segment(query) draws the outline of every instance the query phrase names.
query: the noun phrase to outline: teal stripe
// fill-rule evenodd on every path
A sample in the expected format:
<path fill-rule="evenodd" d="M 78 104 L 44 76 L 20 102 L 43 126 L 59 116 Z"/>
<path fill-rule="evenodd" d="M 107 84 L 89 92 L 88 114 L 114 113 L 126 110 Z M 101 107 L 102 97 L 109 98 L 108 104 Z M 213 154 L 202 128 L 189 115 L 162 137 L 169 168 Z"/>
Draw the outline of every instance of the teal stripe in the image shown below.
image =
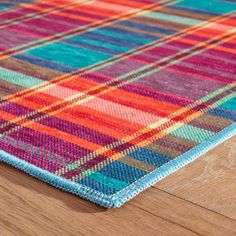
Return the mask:
<path fill-rule="evenodd" d="M 29 76 L 16 72 L 0 67 L 0 79 L 7 81 L 14 84 L 22 86 L 28 88 L 41 84 L 42 83 L 46 81 L 44 81 L 34 77 Z"/>
<path fill-rule="evenodd" d="M 175 130 L 171 132 L 171 134 L 187 139 L 191 140 L 195 142 L 200 143 L 205 141 L 214 135 L 215 133 L 210 131 L 199 128 L 189 125 L 186 124 Z"/>
<path fill-rule="evenodd" d="M 224 103 L 220 105 L 220 107 L 225 108 L 231 110 L 235 110 L 236 112 L 236 97 L 233 98 Z"/>
<path fill-rule="evenodd" d="M 196 25 L 202 22 L 202 21 L 195 19 L 191 18 L 183 17 L 167 14 L 162 13 L 158 12 L 149 12 L 143 15 L 153 18 L 162 20 L 171 22 L 184 24 L 187 25 Z"/>
<path fill-rule="evenodd" d="M 218 0 L 184 0 L 173 4 L 175 5 L 194 9 L 206 11 L 210 12 L 223 14 L 226 13 L 236 10 L 236 4 L 232 2 L 225 2 Z"/>
<path fill-rule="evenodd" d="M 123 47 L 115 45 L 105 42 L 89 39 L 78 36 L 77 36 L 70 38 L 76 41 L 82 42 L 97 46 L 105 48 L 112 49 L 123 52 L 129 51 L 130 49 L 126 47 Z"/>
<path fill-rule="evenodd" d="M 42 47 L 27 51 L 27 55 L 28 54 L 51 61 L 74 67 L 80 68 L 85 67 L 103 60 L 110 58 L 110 55 L 106 54 L 99 53 L 92 50 L 86 49 L 63 43 L 59 42 L 61 43 L 55 43 L 47 45 Z"/>
<path fill-rule="evenodd" d="M 102 174 L 98 172 L 96 172 L 94 173 L 88 177 L 91 178 L 92 178 L 97 181 L 105 185 L 114 189 L 120 190 L 128 186 L 128 184 L 124 182 L 120 181 L 116 179 L 105 176 Z"/>

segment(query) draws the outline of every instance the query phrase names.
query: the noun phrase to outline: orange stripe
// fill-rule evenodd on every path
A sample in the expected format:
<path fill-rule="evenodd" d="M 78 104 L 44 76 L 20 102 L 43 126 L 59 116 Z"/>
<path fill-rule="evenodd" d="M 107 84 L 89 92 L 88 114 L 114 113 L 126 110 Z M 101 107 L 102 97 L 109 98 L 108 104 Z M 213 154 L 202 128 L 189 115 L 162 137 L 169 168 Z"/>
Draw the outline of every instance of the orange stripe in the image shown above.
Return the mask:
<path fill-rule="evenodd" d="M 221 24 L 223 24 L 235 27 L 236 25 L 236 19 L 235 19 L 231 17 L 229 18 L 227 18 L 222 21 L 221 20 Z"/>
<path fill-rule="evenodd" d="M 220 30 L 209 28 L 207 28 L 194 32 L 194 35 L 201 36 L 205 38 L 210 39 L 212 37 L 214 37 L 218 35 L 221 35 L 223 32 Z"/>
<path fill-rule="evenodd" d="M 234 54 L 236 54 L 236 49 L 232 48 L 228 48 L 221 45 L 218 46 L 213 48 L 220 51 L 231 53 Z"/>
<path fill-rule="evenodd" d="M 129 107 L 137 108 L 137 107 L 141 110 L 148 112 L 151 112 L 151 114 L 156 114 L 157 108 L 158 106 L 158 111 L 166 113 L 167 115 L 179 109 L 181 107 L 180 106 L 161 101 L 130 92 L 117 88 L 117 89 L 97 97 L 102 97 L 108 100 L 116 100 L 121 101 L 122 105 L 122 101 L 129 104 Z"/>
<path fill-rule="evenodd" d="M 30 128 L 39 132 L 42 133 L 59 138 L 65 141 L 74 143 L 75 144 L 81 147 L 91 150 L 95 151 L 96 150 L 99 148 L 103 147 L 99 145 L 77 137 L 69 134 L 47 126 L 42 125 L 38 123 L 34 123 L 34 121 L 31 127 L 30 125 Z M 24 127 L 27 127 L 28 125 L 23 124 Z"/>
<path fill-rule="evenodd" d="M 74 123 L 80 125 L 82 125 L 88 128 L 92 128 L 97 131 L 107 135 L 111 135 L 117 138 L 121 138 L 134 132 L 140 129 L 144 128 L 144 126 L 137 124 L 131 123 L 125 120 L 120 119 L 89 108 L 85 107 L 81 105 L 77 105 L 77 106 L 65 109 L 59 112 L 57 111 L 54 113 L 53 111 L 49 113 L 45 112 L 45 115 L 49 116 L 52 112 L 52 116 L 60 118 L 65 120 L 66 116 L 66 121 Z M 37 112 L 37 108 L 44 108 L 43 104 L 34 103 L 33 101 L 21 99 L 20 102 L 18 100 L 17 104 L 30 109 L 35 109 Z M 29 120 L 17 116 L 7 117 L 7 120 L 21 125 Z M 103 120 L 105 123 L 99 122 L 98 124 L 97 120 Z M 81 115 L 75 115 L 79 113 Z"/>
<path fill-rule="evenodd" d="M 67 110 L 53 115 L 64 120 L 66 116 L 66 120 L 74 123 L 82 125 L 88 128 L 91 128 L 99 132 L 119 139 L 119 138 L 123 138 L 125 136 L 135 132 L 140 129 L 144 128 L 144 126 L 136 124 L 131 123 L 126 121 L 103 113 L 81 105 L 76 106 L 78 107 L 73 107 Z M 76 113 L 81 113 L 84 115 L 76 115 Z M 98 123 L 97 120 L 99 120 L 104 121 L 99 123 Z"/>
<path fill-rule="evenodd" d="M 14 103 L 18 104 L 22 106 L 27 107 L 31 109 L 36 110 L 36 111 L 45 107 L 45 106 L 49 106 L 57 102 L 62 101 L 61 99 L 57 98 L 54 97 L 43 93 L 38 92 L 29 97 L 23 97 L 20 99 L 15 101 Z"/>
<path fill-rule="evenodd" d="M 65 141 L 73 143 L 81 147 L 94 151 L 102 147 L 102 146 L 77 137 L 61 131 L 32 121 L 31 120 L 23 119 L 25 120 L 21 120 L 18 122 L 14 122 L 14 123 L 19 125 L 22 127 L 29 128 L 36 131 L 40 132 L 40 133 L 56 137 L 61 139 Z M 1 118 L 7 121 L 11 120 L 15 120 L 19 117 L 1 110 L 0 111 Z"/>
<path fill-rule="evenodd" d="M 76 76 L 72 77 L 74 78 L 68 81 L 65 81 L 61 83 L 60 82 L 60 86 L 64 86 L 64 87 L 76 90 L 82 92 L 87 92 L 85 91 L 93 89 L 98 86 L 100 87 L 105 85 L 104 84 L 95 82 L 76 75 Z"/>

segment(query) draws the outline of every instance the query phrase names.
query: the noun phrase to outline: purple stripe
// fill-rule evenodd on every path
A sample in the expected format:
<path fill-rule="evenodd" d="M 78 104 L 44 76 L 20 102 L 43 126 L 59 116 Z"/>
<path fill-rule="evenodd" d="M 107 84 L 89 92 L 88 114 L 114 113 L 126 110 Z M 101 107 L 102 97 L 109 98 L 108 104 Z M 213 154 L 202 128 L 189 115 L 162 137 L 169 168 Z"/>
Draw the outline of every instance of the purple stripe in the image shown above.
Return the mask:
<path fill-rule="evenodd" d="M 59 118 L 51 116 L 50 116 L 46 118 L 38 121 L 38 123 L 42 124 L 49 127 L 54 128 L 75 136 L 78 137 L 82 138 L 89 141 L 100 145 L 104 145 L 104 146 L 117 141 L 118 140 L 114 138 L 101 133 L 89 128 L 87 128 L 81 125 L 73 123 L 69 121 L 63 120 Z M 9 104 L 4 104 L 1 108 L 1 110 L 8 112 L 17 116 L 23 116 L 28 114 L 34 111 L 20 105 L 12 103 L 7 103 Z M 1 132 L 5 132 L 10 129 L 11 129 L 17 125 L 15 125 L 11 124 L 6 127 L 1 129 Z M 39 112 L 35 115 L 30 117 L 32 118 L 30 119 L 35 118 L 46 115 L 43 113 Z"/>
<path fill-rule="evenodd" d="M 1 104 L 3 105 L 0 104 L 0 110 L 5 111 L 14 115 L 19 116 L 23 116 L 29 113 L 34 111 L 35 110 L 31 109 L 21 106 L 21 105 L 9 102 L 5 103 Z M 43 114 L 42 112 L 41 114 Z"/>
<path fill-rule="evenodd" d="M 219 123 L 221 124 L 219 128 L 219 126 L 214 126 L 210 124 L 201 122 L 197 120 L 192 120 L 192 121 L 188 123 L 188 124 L 202 129 L 212 131 L 210 132 L 215 132 L 215 133 L 219 132 L 223 129 L 230 125 L 228 121 L 228 123 Z"/>
<path fill-rule="evenodd" d="M 205 53 L 206 53 L 213 56 L 214 57 L 226 58 L 231 60 L 235 62 L 236 60 L 236 54 L 228 52 L 226 52 L 214 49 L 210 49 L 204 52 Z"/>
<path fill-rule="evenodd" d="M 110 65 L 96 71 L 97 73 L 105 75 L 110 77 L 115 78 L 130 72 L 134 70 L 136 70 L 143 66 L 143 63 L 140 63 L 136 61 L 133 61 L 129 59 L 124 59 L 124 60 L 117 62 L 114 63 Z"/>
<path fill-rule="evenodd" d="M 186 99 L 182 98 L 177 98 L 175 95 L 174 97 L 170 94 L 162 94 L 159 92 L 151 88 L 145 87 L 139 84 L 129 83 L 130 84 L 126 84 L 119 88 L 129 92 L 131 92 L 137 94 L 155 99 L 162 101 L 167 102 L 178 105 L 183 106 L 185 106 L 193 102 L 193 100 Z M 100 83 L 105 83 L 110 81 L 111 80 L 110 78 L 100 74 L 87 73 L 82 76 L 83 78 L 94 81 Z M 119 101 L 119 98 L 114 98 L 114 100 L 115 100 Z"/>
<path fill-rule="evenodd" d="M 223 86 L 215 82 L 210 81 L 201 79 L 195 76 L 184 74 L 177 73 L 177 70 L 174 74 L 172 71 L 166 69 L 154 73 L 145 77 L 141 80 L 137 81 L 136 83 L 141 85 L 145 87 L 148 87 L 152 89 L 176 95 L 185 98 L 196 100 L 200 99 L 202 97 L 207 95 L 213 91 Z M 170 68 L 174 68 L 177 66 L 172 66 Z"/>
<path fill-rule="evenodd" d="M 51 161 L 44 158 L 41 158 L 43 157 L 36 154 L 38 153 L 31 153 L 30 150 L 26 151 L 26 150 L 20 147 L 16 147 L 11 144 L 12 143 L 7 143 L 0 139 L 0 149 L 12 155 L 16 156 L 20 159 L 24 160 L 32 164 L 41 168 L 49 171 L 53 173 L 54 172 L 62 166 L 58 164 L 60 163 L 54 163 Z"/>
<path fill-rule="evenodd" d="M 47 18 L 45 17 L 43 17 L 39 19 L 33 19 L 29 21 L 20 23 L 20 24 L 9 27 L 10 28 L 17 30 L 21 30 L 25 33 L 27 32 L 30 34 L 39 35 L 45 37 L 51 36 L 57 33 L 60 33 L 65 31 L 70 30 L 79 26 L 82 26 L 87 24 L 88 22 L 83 21 L 81 20 L 77 22 L 78 25 L 69 25 L 65 23 L 60 23 L 47 20 Z"/>
<path fill-rule="evenodd" d="M 232 76 L 235 76 L 236 72 L 236 64 L 228 63 L 230 62 L 225 62 L 221 60 L 219 60 L 212 58 L 206 58 L 202 55 L 196 55 L 198 56 L 194 56 L 183 61 L 189 62 L 195 65 L 196 67 L 196 65 L 205 66 L 203 67 L 214 69 L 215 71 L 220 73 L 222 71 L 230 73 L 232 73 Z"/>
<path fill-rule="evenodd" d="M 132 84 L 127 84 L 121 87 L 121 89 L 137 94 L 155 99 L 156 99 L 160 101 L 166 102 L 174 104 L 181 106 L 186 106 L 191 103 L 194 101 L 181 98 L 177 98 L 175 95 L 174 97 L 170 94 L 162 94 L 155 90 L 154 89 L 145 87 L 139 84 L 135 84 L 131 83 Z"/>
<path fill-rule="evenodd" d="M 24 9 L 20 9 L 16 11 L 12 12 L 8 12 L 4 14 L 1 14 L 0 16 L 0 20 L 4 20 L 2 21 L 6 20 L 8 21 L 13 20 L 14 22 L 15 18 L 21 17 L 25 17 L 26 16 L 27 18 L 27 14 L 33 14 L 39 12 L 39 11 L 33 9 L 29 9 L 25 8 Z M 1 23 L 0 24 L 5 23 L 1 21 Z"/>
<path fill-rule="evenodd" d="M 22 128 L 12 133 L 8 136 L 13 138 L 16 140 L 25 142 L 37 147 L 39 147 L 45 150 L 47 150 L 60 156 L 63 157 L 68 161 L 69 161 L 73 162 L 90 153 L 91 151 L 89 150 L 72 143 L 66 141 L 62 139 L 48 135 L 33 130 L 29 128 Z"/>
<path fill-rule="evenodd" d="M 6 29 L 1 29 L 0 43 L 0 47 L 2 47 L 6 49 L 9 48 L 13 48 L 20 45 L 25 44 L 29 42 L 31 42 L 39 39 L 39 37 L 34 36 L 20 33 L 16 31 L 11 30 L 10 27 Z M 17 34 L 17 38 L 16 36 Z"/>
<path fill-rule="evenodd" d="M 189 74 L 189 78 L 190 77 L 198 78 L 198 81 L 206 81 L 204 82 L 207 86 L 208 81 L 211 84 L 216 83 L 216 86 L 218 83 L 222 83 L 222 85 L 230 83 L 234 82 L 232 81 L 234 80 L 221 75 L 220 73 L 216 74 L 213 74 L 206 71 L 200 70 L 196 67 L 194 68 L 184 67 L 183 65 L 179 65 L 177 64 L 172 66 L 171 66 L 168 68 L 173 69 L 178 73 L 178 71 L 185 73 L 185 72 L 188 73 L 193 74 L 190 76 Z M 209 78 L 209 80 L 204 79 L 201 79 L 201 75 L 203 77 Z M 209 81 L 212 80 L 212 82 Z"/>
<path fill-rule="evenodd" d="M 46 126 L 57 129 L 62 131 L 80 138 L 82 138 L 91 142 L 104 146 L 117 141 L 119 140 L 101 133 L 78 124 L 75 124 L 71 122 L 54 117 L 50 116 L 38 122 Z"/>

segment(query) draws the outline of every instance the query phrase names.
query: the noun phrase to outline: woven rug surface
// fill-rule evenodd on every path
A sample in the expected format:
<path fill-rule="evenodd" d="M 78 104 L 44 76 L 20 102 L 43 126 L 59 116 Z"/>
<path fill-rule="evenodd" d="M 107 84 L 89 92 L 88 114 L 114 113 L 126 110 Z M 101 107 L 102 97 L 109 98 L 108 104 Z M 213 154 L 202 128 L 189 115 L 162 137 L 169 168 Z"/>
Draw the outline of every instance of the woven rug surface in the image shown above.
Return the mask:
<path fill-rule="evenodd" d="M 0 7 L 0 161 L 7 163 L 59 188 L 75 194 L 106 207 L 118 207 L 148 187 L 195 159 L 208 150 L 236 133 L 236 83 L 236 0 L 230 0 L 56 0 L 2 0 Z"/>

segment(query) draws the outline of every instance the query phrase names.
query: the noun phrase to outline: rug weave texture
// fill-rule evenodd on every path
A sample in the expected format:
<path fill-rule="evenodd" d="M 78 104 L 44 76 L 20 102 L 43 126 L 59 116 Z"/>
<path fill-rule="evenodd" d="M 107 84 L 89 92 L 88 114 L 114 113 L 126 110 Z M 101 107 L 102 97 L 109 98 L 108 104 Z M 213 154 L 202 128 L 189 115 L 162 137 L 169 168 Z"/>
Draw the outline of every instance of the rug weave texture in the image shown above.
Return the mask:
<path fill-rule="evenodd" d="M 24 171 L 50 184 L 75 194 L 106 207 L 118 207 L 146 188 L 195 159 L 208 150 L 236 133 L 236 83 L 236 0 L 230 0 L 87 0 L 7 0 L 0 3 L 0 160 Z"/>

